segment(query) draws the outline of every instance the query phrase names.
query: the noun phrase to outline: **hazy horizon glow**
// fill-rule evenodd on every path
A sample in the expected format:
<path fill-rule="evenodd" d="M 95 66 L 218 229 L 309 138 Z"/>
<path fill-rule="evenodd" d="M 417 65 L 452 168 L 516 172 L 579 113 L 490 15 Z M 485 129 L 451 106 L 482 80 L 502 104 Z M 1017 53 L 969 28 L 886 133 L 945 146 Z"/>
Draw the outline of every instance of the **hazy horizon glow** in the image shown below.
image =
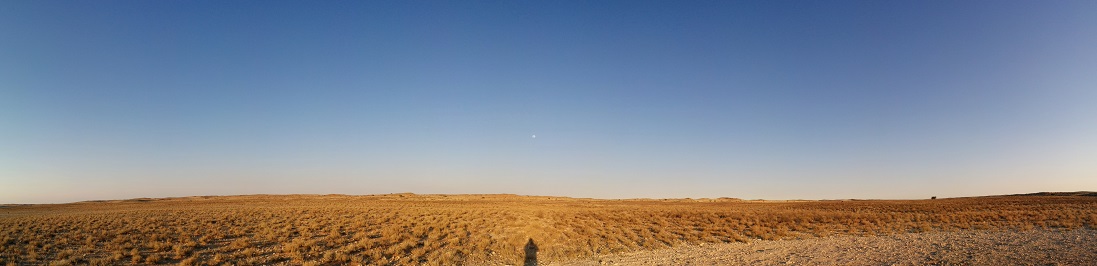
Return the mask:
<path fill-rule="evenodd" d="M 412 1 L 238 2 L 208 1 L 0 1 L 0 162 L 0 203 L 46 203 L 101 199 L 203 195 L 262 194 L 502 193 L 604 198 L 675 198 L 732 197 L 752 199 L 920 198 L 1097 189 L 1097 15 L 1096 1 L 935 1 L 929 2 L 807 1 L 569 1 L 537 2 L 487 1 Z"/>

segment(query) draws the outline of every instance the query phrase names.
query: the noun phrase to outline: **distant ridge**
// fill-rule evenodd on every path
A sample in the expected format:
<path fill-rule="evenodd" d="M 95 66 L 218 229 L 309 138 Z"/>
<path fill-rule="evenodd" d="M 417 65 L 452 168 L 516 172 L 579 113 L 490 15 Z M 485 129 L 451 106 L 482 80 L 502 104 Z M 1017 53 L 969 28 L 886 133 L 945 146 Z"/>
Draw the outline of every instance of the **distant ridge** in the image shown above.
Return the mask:
<path fill-rule="evenodd" d="M 1042 192 L 1022 194 L 1018 194 L 1004 195 L 1007 196 L 1092 196 L 1097 197 L 1097 192 L 1085 191 L 1079 191 L 1075 192 Z"/>
<path fill-rule="evenodd" d="M 464 201 L 471 200 L 512 200 L 516 199 L 531 200 L 539 199 L 558 200 L 590 200 L 613 201 L 651 201 L 674 202 L 799 202 L 822 201 L 835 201 L 826 199 L 816 200 L 769 200 L 761 199 L 747 200 L 729 197 L 711 198 L 632 198 L 610 199 L 578 198 L 563 196 L 550 196 L 507 194 L 419 194 L 408 192 L 401 193 L 373 194 L 262 194 L 226 195 L 187 196 L 155 198 L 148 197 L 125 199 L 101 200 L 89 200 L 66 203 L 54 203 L 58 204 L 87 203 L 141 203 L 148 202 L 188 200 L 245 199 L 275 198 L 281 200 L 288 200 L 296 198 L 313 198 L 317 197 L 336 198 L 371 198 L 394 199 L 406 198 L 424 200 Z M 1076 196 L 1089 197 L 1097 197 L 1097 192 L 1089 191 L 1079 191 L 1075 192 L 1039 192 L 1033 193 L 956 197 L 957 198 L 1009 197 L 1057 196 L 1062 197 L 1072 197 Z M 37 205 L 49 205 L 47 204 L 6 204 L 0 203 L 0 208 Z M 889 199 L 840 199 L 837 201 L 884 200 Z"/>

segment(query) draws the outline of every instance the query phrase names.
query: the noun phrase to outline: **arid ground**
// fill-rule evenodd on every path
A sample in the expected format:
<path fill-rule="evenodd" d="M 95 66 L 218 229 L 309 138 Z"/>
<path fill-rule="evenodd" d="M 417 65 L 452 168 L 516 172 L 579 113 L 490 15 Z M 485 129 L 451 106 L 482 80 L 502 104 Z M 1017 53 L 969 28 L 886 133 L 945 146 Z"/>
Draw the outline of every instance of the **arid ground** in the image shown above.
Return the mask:
<path fill-rule="evenodd" d="M 696 244 L 664 249 L 612 254 L 546 264 L 579 266 L 588 265 L 913 265 L 1095 265 L 1097 261 L 1097 230 L 1087 229 L 1046 230 L 1038 229 L 1025 231 L 1009 230 L 964 230 L 952 232 L 932 232 L 891 234 L 883 236 L 838 236 L 793 240 L 764 240 L 741 243 Z"/>
<path fill-rule="evenodd" d="M 1092 193 L 1049 193 L 1045 194 L 923 200 L 747 201 L 735 199 L 607 200 L 505 195 L 431 195 L 397 194 L 361 196 L 331 195 L 266 195 L 139 199 L 40 205 L 4 205 L 0 209 L 0 265 L 140 264 L 145 265 L 264 265 L 268 264 L 305 265 L 416 265 L 523 265 L 527 256 L 536 256 L 536 263 L 546 265 L 635 264 L 662 265 L 697 264 L 844 264 L 848 265 L 913 264 L 1095 264 L 1097 233 L 1097 197 Z"/>

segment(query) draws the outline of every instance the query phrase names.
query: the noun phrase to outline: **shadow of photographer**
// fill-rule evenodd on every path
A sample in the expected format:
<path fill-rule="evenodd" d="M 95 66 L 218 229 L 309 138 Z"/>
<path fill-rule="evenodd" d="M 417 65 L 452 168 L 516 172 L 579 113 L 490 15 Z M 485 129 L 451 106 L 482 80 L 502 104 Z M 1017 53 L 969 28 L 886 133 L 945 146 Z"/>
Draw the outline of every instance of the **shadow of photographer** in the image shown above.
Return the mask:
<path fill-rule="evenodd" d="M 538 266 L 537 256 L 538 248 L 534 241 L 530 238 L 524 248 L 525 252 L 524 266 Z"/>

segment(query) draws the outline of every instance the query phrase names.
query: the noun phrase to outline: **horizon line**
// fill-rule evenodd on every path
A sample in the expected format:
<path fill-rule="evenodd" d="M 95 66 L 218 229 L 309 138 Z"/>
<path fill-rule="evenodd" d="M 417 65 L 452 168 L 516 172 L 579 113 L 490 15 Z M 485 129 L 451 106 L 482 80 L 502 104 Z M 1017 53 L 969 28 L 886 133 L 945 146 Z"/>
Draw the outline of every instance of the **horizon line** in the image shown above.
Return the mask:
<path fill-rule="evenodd" d="M 312 193 L 300 193 L 278 194 L 265 193 L 247 194 L 220 194 L 179 196 L 159 197 L 146 197 L 103 199 L 94 199 L 55 203 L 0 203 L 0 206 L 58 205 L 85 203 L 95 203 L 143 200 L 163 200 L 210 197 L 235 197 L 258 196 L 340 196 L 357 197 L 402 195 L 425 196 L 475 196 L 479 195 L 502 196 L 558 198 L 616 201 L 631 200 L 650 200 L 654 201 L 667 200 L 697 201 L 710 200 L 745 201 L 789 202 L 798 201 L 825 201 L 874 200 L 884 201 L 891 200 L 922 200 L 985 197 L 1018 196 L 1097 196 L 1097 192 L 1080 190 L 1082 191 L 1047 191 L 1013 194 L 967 195 L 969 196 L 941 197 L 932 196 L 928 198 L 828 198 L 810 199 L 806 198 L 788 199 L 766 199 L 762 198 L 746 199 L 735 197 L 705 197 L 695 198 L 691 197 L 677 198 L 645 198 L 641 197 L 629 198 L 614 198 L 580 197 L 545 195 L 533 195 L 509 193 L 468 193 L 460 194 L 399 192 L 375 194 Z"/>

